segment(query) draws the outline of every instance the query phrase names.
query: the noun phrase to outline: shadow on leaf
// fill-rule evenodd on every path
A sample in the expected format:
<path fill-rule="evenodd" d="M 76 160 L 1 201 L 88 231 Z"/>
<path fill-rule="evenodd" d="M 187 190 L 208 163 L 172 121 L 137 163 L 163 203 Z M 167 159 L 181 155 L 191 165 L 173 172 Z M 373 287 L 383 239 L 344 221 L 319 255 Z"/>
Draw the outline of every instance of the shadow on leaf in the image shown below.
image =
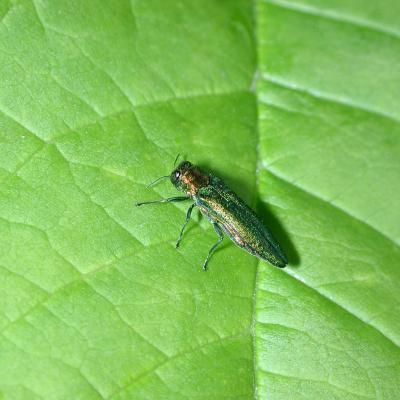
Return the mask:
<path fill-rule="evenodd" d="M 300 262 L 300 257 L 290 237 L 281 224 L 271 211 L 266 203 L 265 203 L 257 196 L 256 205 L 256 210 L 257 214 L 263 222 L 269 229 L 278 242 L 281 246 L 288 259 L 289 265 L 292 266 L 298 266 Z"/>

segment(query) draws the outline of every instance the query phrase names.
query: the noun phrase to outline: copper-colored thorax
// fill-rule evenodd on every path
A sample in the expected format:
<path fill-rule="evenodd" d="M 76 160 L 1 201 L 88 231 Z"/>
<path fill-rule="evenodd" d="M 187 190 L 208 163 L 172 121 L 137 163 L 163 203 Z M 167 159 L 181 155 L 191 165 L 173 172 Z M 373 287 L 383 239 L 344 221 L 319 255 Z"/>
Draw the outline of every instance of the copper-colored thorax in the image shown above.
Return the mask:
<path fill-rule="evenodd" d="M 187 191 L 188 195 L 192 196 L 196 194 L 198 190 L 202 187 L 209 185 L 209 181 L 210 179 L 208 175 L 203 173 L 200 169 L 196 168 L 191 168 L 184 173 L 181 179 L 183 184 L 187 185 Z"/>

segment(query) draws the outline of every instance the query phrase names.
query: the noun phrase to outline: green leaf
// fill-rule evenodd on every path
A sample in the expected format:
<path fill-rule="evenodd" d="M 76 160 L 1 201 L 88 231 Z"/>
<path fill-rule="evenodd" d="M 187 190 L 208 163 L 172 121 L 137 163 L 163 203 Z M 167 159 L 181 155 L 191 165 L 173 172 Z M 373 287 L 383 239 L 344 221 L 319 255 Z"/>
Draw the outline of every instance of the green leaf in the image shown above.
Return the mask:
<path fill-rule="evenodd" d="M 259 3 L 258 37 L 269 39 L 258 44 L 260 79 L 258 90 L 261 170 L 259 178 L 260 198 L 266 203 L 289 237 L 286 244 L 295 265 L 287 269 L 287 276 L 261 263 L 257 276 L 256 373 L 258 390 L 265 399 L 395 399 L 399 392 L 400 356 L 399 271 L 400 253 L 400 210 L 398 206 L 400 166 L 400 114 L 399 110 L 400 70 L 394 66 L 400 63 L 400 29 L 394 25 L 393 9 L 400 11 L 398 3 L 388 1 L 367 5 L 358 1 L 327 1 L 322 5 L 311 0 L 295 1 L 271 1 Z"/>
<path fill-rule="evenodd" d="M 398 4 L 393 0 L 369 5 L 359 0 L 299 1 L 274 1 L 216 0 L 169 2 L 160 0 L 96 1 L 0 1 L 0 284 L 0 399 L 114 399 L 324 399 L 395 398 L 399 390 L 399 282 L 400 240 L 398 190 L 400 142 L 399 69 Z M 177 153 L 223 177 L 229 185 L 258 210 L 286 249 L 292 265 L 282 271 L 262 263 L 227 241 L 212 258 L 207 274 L 200 271 L 203 260 L 216 237 L 209 223 L 195 214 L 178 251 L 174 247 L 189 204 L 134 207 L 133 202 L 177 195 L 167 182 L 146 190 L 146 185 L 157 177 L 169 173 Z"/>

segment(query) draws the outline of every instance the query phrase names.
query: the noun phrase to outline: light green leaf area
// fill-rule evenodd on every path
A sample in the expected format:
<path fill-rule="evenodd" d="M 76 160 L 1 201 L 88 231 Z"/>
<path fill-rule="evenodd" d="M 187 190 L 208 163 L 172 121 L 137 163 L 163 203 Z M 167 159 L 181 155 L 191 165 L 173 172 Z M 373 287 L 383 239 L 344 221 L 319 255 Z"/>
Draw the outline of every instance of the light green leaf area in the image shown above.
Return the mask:
<path fill-rule="evenodd" d="M 286 276 L 262 263 L 257 276 L 256 375 L 261 399 L 393 399 L 398 397 L 400 370 L 400 315 L 399 311 L 400 253 L 399 199 L 400 153 L 400 70 L 395 66 L 400 64 L 400 29 L 393 24 L 393 13 L 400 10 L 398 2 L 378 2 L 373 6 L 357 1 L 329 1 L 321 5 L 316 0 L 260 2 L 258 7 L 259 101 L 260 159 L 259 191 L 262 201 L 266 203 L 289 239 L 288 252 L 295 264 L 288 268 Z"/>
<path fill-rule="evenodd" d="M 394 399 L 400 391 L 400 321 L 398 288 L 400 283 L 399 134 L 400 30 L 397 17 L 400 6 L 393 0 L 366 5 L 360 0 L 290 1 L 203 0 L 165 1 L 161 0 L 99 1 L 0 0 L 0 291 L 0 399 L 333 399 Z M 178 153 L 218 174 L 251 205 L 255 206 L 286 249 L 291 263 L 282 271 L 255 259 L 226 240 L 210 261 L 208 273 L 200 271 L 206 254 L 216 239 L 212 226 L 195 212 L 179 250 L 174 248 L 190 202 L 134 208 L 134 202 L 178 195 L 168 181 L 146 190 L 148 182 L 169 173 Z"/>

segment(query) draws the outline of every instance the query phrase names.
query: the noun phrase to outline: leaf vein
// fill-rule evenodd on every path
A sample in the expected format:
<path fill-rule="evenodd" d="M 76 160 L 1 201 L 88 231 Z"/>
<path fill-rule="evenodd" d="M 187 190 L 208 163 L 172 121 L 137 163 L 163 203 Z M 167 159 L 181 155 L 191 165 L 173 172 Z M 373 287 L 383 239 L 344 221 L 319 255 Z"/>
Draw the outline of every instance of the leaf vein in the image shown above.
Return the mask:
<path fill-rule="evenodd" d="M 326 10 L 308 5 L 302 4 L 298 4 L 285 0 L 263 0 L 268 4 L 296 12 L 330 20 L 337 22 L 344 23 L 363 29 L 367 29 L 395 39 L 400 39 L 400 32 L 396 30 L 378 23 L 354 16 L 336 12 L 333 10 Z"/>

